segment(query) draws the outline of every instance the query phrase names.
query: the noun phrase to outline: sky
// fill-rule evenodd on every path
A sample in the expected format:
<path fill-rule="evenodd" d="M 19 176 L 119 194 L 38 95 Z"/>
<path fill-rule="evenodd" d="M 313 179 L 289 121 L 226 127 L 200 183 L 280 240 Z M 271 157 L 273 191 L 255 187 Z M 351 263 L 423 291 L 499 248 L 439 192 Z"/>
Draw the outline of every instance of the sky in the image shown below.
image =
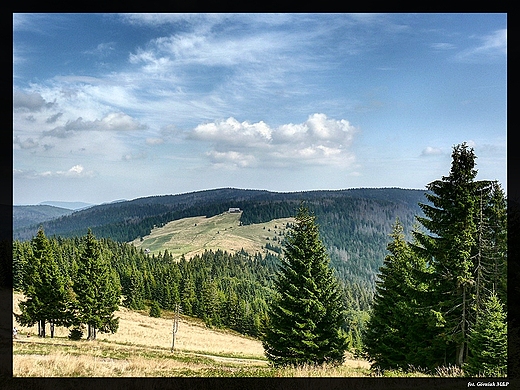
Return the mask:
<path fill-rule="evenodd" d="M 453 147 L 464 142 L 474 149 L 479 180 L 498 180 L 507 191 L 506 173 L 507 35 L 507 14 L 412 14 L 274 13 L 148 14 L 13 14 L 13 205 L 52 201 L 76 201 L 96 204 L 118 200 L 227 187 L 281 191 L 383 187 L 425 189 L 427 184 L 449 174 Z"/>

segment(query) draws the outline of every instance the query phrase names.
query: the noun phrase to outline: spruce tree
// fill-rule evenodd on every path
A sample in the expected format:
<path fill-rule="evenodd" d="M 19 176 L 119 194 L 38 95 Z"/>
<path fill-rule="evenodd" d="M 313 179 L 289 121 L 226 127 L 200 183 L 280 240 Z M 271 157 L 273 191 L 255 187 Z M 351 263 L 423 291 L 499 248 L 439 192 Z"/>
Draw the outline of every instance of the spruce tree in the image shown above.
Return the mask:
<path fill-rule="evenodd" d="M 31 242 L 31 251 L 23 271 L 23 292 L 28 299 L 19 304 L 22 314 L 16 316 L 19 323 L 23 326 L 31 326 L 38 322 L 40 337 L 46 337 L 46 324 L 50 322 L 52 338 L 54 325 L 67 326 L 71 324 L 72 318 L 70 309 L 71 293 L 65 278 L 59 268 L 49 242 L 41 227 Z"/>
<path fill-rule="evenodd" d="M 283 366 L 320 365 L 325 363 L 340 364 L 344 361 L 344 355 L 346 348 L 346 337 L 342 330 L 345 320 L 338 282 L 329 264 L 330 260 L 320 239 L 315 217 L 310 215 L 308 209 L 301 204 L 296 217 L 296 222 L 289 233 L 284 244 L 284 254 L 275 283 L 276 294 L 268 311 L 269 319 L 265 331 L 263 342 L 266 356 L 274 366 Z"/>
<path fill-rule="evenodd" d="M 114 317 L 113 313 L 118 309 L 121 289 L 119 279 L 115 272 L 111 267 L 107 258 L 107 254 L 89 229 L 87 234 L 84 240 L 84 244 L 78 260 L 78 268 L 73 287 L 76 294 L 76 302 L 78 310 L 77 321 L 88 326 L 88 334 L 87 338 L 91 340 L 96 338 L 96 331 L 115 333 L 117 331 L 119 319 Z"/>
<path fill-rule="evenodd" d="M 484 302 L 480 311 L 480 314 L 474 327 L 469 334 L 469 347 L 470 353 L 467 364 L 464 367 L 464 371 L 467 376 L 501 377 L 507 375 L 507 328 L 506 315 L 503 309 L 503 306 L 497 295 L 493 292 Z"/>
<path fill-rule="evenodd" d="M 478 208 L 476 217 L 478 229 L 477 236 L 477 243 L 474 256 L 476 283 L 475 287 L 477 314 L 482 297 L 487 296 L 494 291 L 502 302 L 507 306 L 507 214 L 505 195 L 498 182 L 494 181 L 478 181 L 477 186 L 477 202 Z"/>
<path fill-rule="evenodd" d="M 379 369 L 407 369 L 412 366 L 416 368 L 427 368 L 431 363 L 430 355 L 432 346 L 431 341 L 432 328 L 429 324 L 430 312 L 421 307 L 421 298 L 426 292 L 426 287 L 419 276 L 428 272 L 426 263 L 414 253 L 406 241 L 402 224 L 396 219 L 391 235 L 392 241 L 386 246 L 389 253 L 385 258 L 376 283 L 376 291 L 369 321 L 364 336 L 364 348 L 369 358 L 373 363 L 373 367 Z"/>
<path fill-rule="evenodd" d="M 452 364 L 463 365 L 467 351 L 467 336 L 470 324 L 470 317 L 474 279 L 474 265 L 472 257 L 476 243 L 477 224 L 475 219 L 477 203 L 474 179 L 476 175 L 474 150 L 465 143 L 453 147 L 451 171 L 449 175 L 430 183 L 427 187 L 429 191 L 426 195 L 431 204 L 420 204 L 425 216 L 416 218 L 430 233 L 416 232 L 414 237 L 417 239 L 419 252 L 427 258 L 433 268 L 430 281 L 429 301 L 424 304 L 433 306 L 438 319 L 439 331 L 437 341 L 439 346 L 445 345 L 444 361 L 440 360 L 437 364 Z"/>
<path fill-rule="evenodd" d="M 150 307 L 149 313 L 150 317 L 160 318 L 161 316 L 161 309 L 157 301 L 153 301 Z"/>

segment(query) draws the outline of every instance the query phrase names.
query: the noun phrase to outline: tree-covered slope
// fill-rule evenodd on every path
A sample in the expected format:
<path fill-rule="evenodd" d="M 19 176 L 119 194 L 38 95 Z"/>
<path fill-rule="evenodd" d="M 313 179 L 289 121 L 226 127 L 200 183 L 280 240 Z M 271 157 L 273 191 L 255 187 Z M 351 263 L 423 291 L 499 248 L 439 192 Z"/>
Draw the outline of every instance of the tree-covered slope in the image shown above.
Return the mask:
<path fill-rule="evenodd" d="M 99 205 L 51 220 L 41 223 L 48 235 L 58 235 L 67 237 L 82 236 L 89 227 L 99 237 L 105 237 L 127 242 L 150 233 L 154 226 L 160 226 L 177 219 L 204 215 L 210 217 L 226 211 L 231 207 L 239 207 L 244 211 L 241 220 L 243 224 L 267 222 L 273 219 L 294 216 L 295 211 L 301 201 L 306 201 L 317 207 L 318 222 L 321 213 L 340 209 L 345 205 L 351 209 L 359 206 L 361 198 L 370 205 L 390 205 L 390 207 L 419 212 L 418 201 L 425 202 L 424 191 L 393 188 L 369 189 L 355 189 L 332 191 L 317 191 L 282 193 L 264 191 L 226 188 L 221 189 L 201 191 L 176 195 L 154 196 L 116 203 Z M 39 223 L 32 226 L 14 229 L 13 234 L 15 239 L 27 240 L 36 235 Z M 378 212 L 379 206 L 367 206 L 365 210 L 358 207 L 360 213 Z"/>
<path fill-rule="evenodd" d="M 416 215 L 423 215 L 418 204 L 426 202 L 425 191 L 394 188 L 370 188 L 327 191 L 315 191 L 284 193 L 226 188 L 175 195 L 147 197 L 118 203 L 95 206 L 42 224 L 48 236 L 57 235 L 64 237 L 75 237 L 84 235 L 89 227 L 97 237 L 103 237 L 122 242 L 129 242 L 149 235 L 154 227 L 161 227 L 172 221 L 190 217 L 205 216 L 210 217 L 223 213 L 231 207 L 238 207 L 242 210 L 241 223 L 245 225 L 269 222 L 274 219 L 293 217 L 302 201 L 306 203 L 310 211 L 315 214 L 321 237 L 331 257 L 331 263 L 337 271 L 341 279 L 359 285 L 362 290 L 372 287 L 379 269 L 386 254 L 386 246 L 396 218 L 400 220 L 406 233 L 410 232 Z M 39 226 L 14 231 L 14 239 L 25 240 L 33 238 Z"/>
<path fill-rule="evenodd" d="M 34 226 L 40 223 L 66 215 L 72 214 L 73 211 L 65 208 L 48 205 L 27 205 L 21 206 L 13 206 L 13 229 L 18 230 L 21 228 Z"/>

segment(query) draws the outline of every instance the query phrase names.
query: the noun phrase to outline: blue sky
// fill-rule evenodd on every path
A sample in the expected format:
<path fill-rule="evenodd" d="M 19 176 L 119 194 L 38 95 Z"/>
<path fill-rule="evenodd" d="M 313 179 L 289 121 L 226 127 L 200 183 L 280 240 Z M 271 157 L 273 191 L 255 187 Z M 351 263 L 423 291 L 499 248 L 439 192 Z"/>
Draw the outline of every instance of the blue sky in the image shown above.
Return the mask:
<path fill-rule="evenodd" d="M 497 179 L 506 190 L 507 14 L 230 14 L 13 14 L 13 204 L 32 204 L 52 200 L 98 203 L 153 195 L 172 194 L 224 187 L 293 191 L 366 187 L 395 187 L 424 189 L 427 184 L 449 173 L 452 147 L 466 141 L 475 151 L 479 179 Z"/>

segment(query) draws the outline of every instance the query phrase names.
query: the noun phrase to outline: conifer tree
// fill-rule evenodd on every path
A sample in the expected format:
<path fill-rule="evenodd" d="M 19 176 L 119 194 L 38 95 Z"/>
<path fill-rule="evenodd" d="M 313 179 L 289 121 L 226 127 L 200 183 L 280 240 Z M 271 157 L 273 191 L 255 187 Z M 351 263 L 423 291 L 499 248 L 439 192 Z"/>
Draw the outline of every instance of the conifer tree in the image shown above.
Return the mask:
<path fill-rule="evenodd" d="M 320 239 L 315 217 L 310 215 L 308 209 L 301 204 L 296 217 L 296 223 L 286 238 L 284 254 L 275 284 L 277 293 L 269 309 L 269 320 L 266 327 L 263 342 L 266 356 L 274 366 L 283 366 L 320 365 L 325 363 L 340 364 L 344 361 L 344 355 L 346 348 L 346 337 L 342 329 L 344 322 L 344 310 L 338 283 L 329 264 L 330 260 Z"/>
<path fill-rule="evenodd" d="M 86 324 L 88 328 L 88 334 L 87 338 L 91 340 L 96 338 L 96 331 L 99 330 L 104 333 L 115 333 L 118 327 L 119 319 L 114 317 L 113 313 L 118 309 L 121 289 L 119 279 L 116 273 L 112 269 L 105 253 L 89 228 L 84 241 L 83 249 L 78 260 L 78 269 L 74 286 L 74 290 L 76 294 L 76 302 L 78 310 L 78 319 L 79 323 Z"/>
<path fill-rule="evenodd" d="M 470 355 L 467 363 L 464 367 L 465 374 L 469 376 L 502 377 L 507 375 L 507 330 L 506 315 L 503 309 L 503 306 L 497 295 L 493 292 L 484 302 L 480 311 L 480 314 L 474 327 L 469 334 L 469 345 Z"/>
<path fill-rule="evenodd" d="M 51 337 L 53 337 L 54 325 L 68 326 L 72 321 L 70 308 L 71 294 L 64 276 L 58 266 L 49 242 L 41 227 L 31 242 L 31 252 L 23 270 L 23 292 L 28 299 L 20 303 L 21 315 L 17 315 L 17 321 L 24 326 L 31 326 L 37 322 L 39 326 L 39 336 L 46 337 L 46 325 L 48 321 L 51 326 Z"/>
<path fill-rule="evenodd" d="M 153 301 L 150 307 L 149 313 L 150 317 L 159 318 L 161 317 L 161 309 L 157 301 Z"/>
<path fill-rule="evenodd" d="M 467 338 L 470 322 L 470 309 L 472 305 L 472 287 L 474 283 L 474 265 L 472 257 L 476 242 L 477 225 L 475 220 L 476 210 L 475 178 L 477 173 L 475 166 L 475 155 L 473 149 L 464 143 L 453 148 L 451 170 L 449 175 L 430 183 L 427 187 L 430 192 L 425 195 L 432 204 L 420 204 L 426 217 L 416 217 L 420 223 L 429 230 L 429 234 L 416 231 L 415 236 L 417 240 L 419 252 L 431 261 L 433 269 L 430 280 L 431 292 L 429 296 L 431 305 L 436 307 L 435 313 L 438 319 L 438 325 L 443 328 L 438 335 L 438 345 L 445 345 L 446 349 L 443 361 L 438 364 L 452 364 L 463 365 L 467 352 Z"/>
<path fill-rule="evenodd" d="M 374 362 L 373 367 L 380 369 L 407 369 L 411 366 L 426 368 L 431 364 L 429 357 L 432 347 L 430 343 L 432 330 L 429 324 L 429 311 L 421 307 L 421 297 L 425 292 L 426 287 L 419 276 L 427 272 L 426 263 L 414 253 L 406 241 L 402 224 L 397 218 L 391 234 L 392 241 L 386 246 L 389 253 L 385 258 L 383 265 L 380 269 L 379 279 L 376 283 L 376 292 L 370 318 L 364 336 L 364 348 L 370 360 Z"/>
<path fill-rule="evenodd" d="M 494 181 L 478 181 L 477 186 L 477 203 L 478 207 L 476 217 L 478 229 L 475 253 L 473 257 L 475 266 L 475 288 L 477 315 L 482 297 L 487 296 L 494 291 L 502 302 L 507 306 L 507 269 L 507 212 L 505 196 L 498 182 Z"/>

